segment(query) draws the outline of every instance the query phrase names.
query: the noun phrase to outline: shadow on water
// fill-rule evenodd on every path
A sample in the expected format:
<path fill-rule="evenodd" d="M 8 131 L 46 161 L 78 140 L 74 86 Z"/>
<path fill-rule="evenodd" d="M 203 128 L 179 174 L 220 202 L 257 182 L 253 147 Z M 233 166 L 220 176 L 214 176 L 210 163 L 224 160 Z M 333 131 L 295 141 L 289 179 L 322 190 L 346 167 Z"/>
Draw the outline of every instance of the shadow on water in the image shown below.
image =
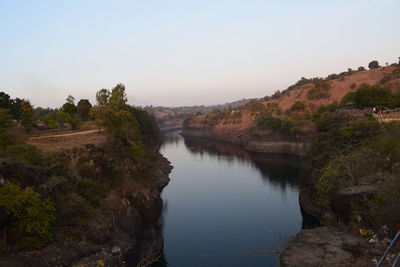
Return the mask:
<path fill-rule="evenodd" d="M 307 162 L 305 158 L 288 155 L 278 154 L 265 154 L 246 151 L 235 145 L 228 143 L 199 138 L 182 138 L 177 132 L 173 132 L 163 137 L 163 147 L 171 151 L 175 149 L 182 148 L 182 142 L 184 145 L 184 151 L 195 158 L 230 166 L 235 169 L 238 165 L 250 169 L 252 172 L 260 174 L 257 175 L 270 191 L 266 192 L 274 192 L 284 200 L 288 195 L 292 200 L 294 195 L 297 202 L 299 187 L 299 179 L 300 173 L 303 167 Z M 300 229 L 307 229 L 319 226 L 319 222 L 314 218 L 306 213 L 298 206 L 297 212 L 299 227 L 296 231 L 289 234 L 297 233 Z M 164 250 L 161 259 L 161 263 L 156 263 L 151 266 L 168 266 L 166 258 L 170 259 L 171 255 Z M 165 224 L 164 220 L 168 213 L 168 199 L 164 199 L 164 209 L 162 221 Z M 246 264 L 242 266 L 260 266 L 253 263 L 253 265 Z M 222 264 L 220 266 L 234 266 Z M 276 262 L 276 259 L 268 262 Z M 208 266 L 206 265 L 195 265 L 198 266 Z M 255 221 L 260 218 L 254 218 Z M 180 256 L 174 255 L 175 258 Z M 297 192 L 295 196 L 293 192 Z M 170 228 L 177 226 L 169 226 Z M 173 182 L 174 177 L 171 177 Z M 241 218 L 238 218 L 239 223 Z"/>
<path fill-rule="evenodd" d="M 184 142 L 186 146 L 192 154 L 207 154 L 219 160 L 223 160 L 227 162 L 243 162 L 257 170 L 261 173 L 261 177 L 264 182 L 284 192 L 288 187 L 297 189 L 299 185 L 299 175 L 303 166 L 307 163 L 305 158 L 290 155 L 280 154 L 273 154 L 267 155 L 262 153 L 250 152 L 242 149 L 238 146 L 224 142 L 217 142 L 210 140 L 198 138 L 185 138 Z M 179 142 L 179 137 L 173 137 L 174 142 Z"/>

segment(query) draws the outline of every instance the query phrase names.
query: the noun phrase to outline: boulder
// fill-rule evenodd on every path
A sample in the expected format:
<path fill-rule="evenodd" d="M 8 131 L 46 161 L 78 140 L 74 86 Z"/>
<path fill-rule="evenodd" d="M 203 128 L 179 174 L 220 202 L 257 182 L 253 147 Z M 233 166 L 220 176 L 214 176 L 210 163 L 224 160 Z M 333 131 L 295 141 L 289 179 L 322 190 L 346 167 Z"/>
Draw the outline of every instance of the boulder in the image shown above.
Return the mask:
<path fill-rule="evenodd" d="M 303 230 L 292 239 L 289 243 L 288 248 L 283 251 L 280 256 L 280 267 L 315 266 L 374 266 L 373 259 L 379 258 L 379 254 L 382 255 L 384 251 L 375 247 L 375 245 L 371 244 L 359 237 L 342 231 L 334 227 L 320 227 L 308 230 Z"/>

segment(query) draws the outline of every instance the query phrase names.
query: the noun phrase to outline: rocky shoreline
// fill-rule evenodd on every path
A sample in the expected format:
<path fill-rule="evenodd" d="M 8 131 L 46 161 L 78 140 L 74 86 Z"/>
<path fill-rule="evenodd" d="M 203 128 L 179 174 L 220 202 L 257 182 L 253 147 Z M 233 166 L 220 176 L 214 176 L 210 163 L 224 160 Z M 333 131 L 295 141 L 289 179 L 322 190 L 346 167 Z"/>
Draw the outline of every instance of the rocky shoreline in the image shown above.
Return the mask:
<path fill-rule="evenodd" d="M 289 154 L 299 156 L 307 156 L 307 152 L 309 151 L 311 143 L 309 135 L 298 135 L 294 136 L 273 134 L 269 131 L 258 131 L 251 129 L 244 131 L 221 131 L 217 129 L 209 128 L 202 128 L 184 127 L 180 135 L 187 137 L 197 137 L 225 141 L 235 144 L 240 145 L 243 149 L 255 152 L 266 153 Z"/>

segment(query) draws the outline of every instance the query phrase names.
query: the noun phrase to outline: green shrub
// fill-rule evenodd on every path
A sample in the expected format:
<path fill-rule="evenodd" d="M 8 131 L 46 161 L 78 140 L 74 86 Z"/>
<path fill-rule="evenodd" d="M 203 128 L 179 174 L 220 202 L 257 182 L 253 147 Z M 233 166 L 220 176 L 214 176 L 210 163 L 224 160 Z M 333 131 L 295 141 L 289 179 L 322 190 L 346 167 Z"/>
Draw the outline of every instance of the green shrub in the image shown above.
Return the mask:
<path fill-rule="evenodd" d="M 98 206 L 100 202 L 104 197 L 105 193 L 105 190 L 101 184 L 95 183 L 94 181 L 85 178 L 80 181 L 78 188 L 78 190 L 83 197 L 90 202 L 90 204 L 94 206 Z"/>
<path fill-rule="evenodd" d="M 293 111 L 301 111 L 305 110 L 306 106 L 304 102 L 300 101 L 296 101 L 291 107 L 290 110 Z"/>
<path fill-rule="evenodd" d="M 281 128 L 281 125 L 282 123 L 280 119 L 272 117 L 273 116 L 263 116 L 265 117 L 261 117 L 257 122 L 257 126 L 261 128 L 269 128 L 274 129 L 276 130 Z"/>
<path fill-rule="evenodd" d="M 0 205 L 4 208 L 6 212 L 13 220 L 10 232 L 17 240 L 14 246 L 15 250 L 34 248 L 38 249 L 42 247 L 51 240 L 51 229 L 55 221 L 54 211 L 55 212 L 53 201 L 42 199 L 39 194 L 29 187 L 23 190 L 18 185 L 11 183 L 7 183 L 2 187 L 0 189 Z"/>
<path fill-rule="evenodd" d="M 257 123 L 257 127 L 261 129 L 265 129 L 267 128 L 284 133 L 290 133 L 298 131 L 300 127 L 297 125 L 291 120 L 283 120 L 267 115 L 258 119 Z"/>
<path fill-rule="evenodd" d="M 140 143 L 132 142 L 129 147 L 128 150 L 128 152 L 131 158 L 133 159 L 137 159 L 142 158 L 146 156 L 146 152 L 143 148 L 143 147 Z"/>
<path fill-rule="evenodd" d="M 39 165 L 44 162 L 44 157 L 41 151 L 34 146 L 30 145 L 26 145 L 25 144 L 21 145 L 12 145 L 7 147 L 7 154 L 12 157 L 17 158 L 24 161 L 29 164 L 35 165 Z"/>
<path fill-rule="evenodd" d="M 244 105 L 245 109 L 249 110 L 250 111 L 257 112 L 255 111 L 260 111 L 264 110 L 265 106 L 259 101 L 254 99 L 250 101 Z"/>
<path fill-rule="evenodd" d="M 95 210 L 93 206 L 86 199 L 75 192 L 71 192 L 66 194 L 58 194 L 56 198 L 57 215 L 58 223 L 61 225 L 68 225 L 72 226 L 86 221 L 91 218 L 94 214 Z"/>
<path fill-rule="evenodd" d="M 313 100 L 327 98 L 331 95 L 329 94 L 330 86 L 329 82 L 323 81 L 318 81 L 320 82 L 316 82 L 314 88 L 311 89 L 307 91 L 307 98 L 311 100 Z"/>
<path fill-rule="evenodd" d="M 385 107 L 395 107 L 399 102 L 398 98 L 391 90 L 386 88 L 382 88 L 377 85 L 371 86 L 366 84 L 362 84 L 356 91 L 347 93 L 343 98 L 341 102 L 342 104 L 346 104 L 352 102 L 359 108 L 372 107 L 376 106 Z"/>

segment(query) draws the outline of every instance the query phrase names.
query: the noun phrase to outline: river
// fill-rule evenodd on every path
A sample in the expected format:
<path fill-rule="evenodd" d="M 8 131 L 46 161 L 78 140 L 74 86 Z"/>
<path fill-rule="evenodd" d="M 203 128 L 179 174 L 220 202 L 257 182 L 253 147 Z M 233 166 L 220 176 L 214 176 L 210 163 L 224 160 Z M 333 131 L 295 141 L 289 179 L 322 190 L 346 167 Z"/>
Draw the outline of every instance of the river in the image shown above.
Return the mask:
<path fill-rule="evenodd" d="M 164 201 L 163 220 L 164 249 L 163 256 L 164 263 L 156 266 L 182 267 L 211 266 L 225 266 L 229 267 L 240 266 L 277 266 L 279 257 L 277 252 L 286 246 L 288 239 L 302 229 L 314 226 L 317 223 L 302 212 L 298 202 L 299 188 L 299 175 L 305 159 L 292 156 L 259 154 L 245 151 L 233 145 L 209 140 L 193 139 L 185 139 L 175 132 L 166 135 L 160 152 L 175 166 L 170 176 L 171 181 L 163 191 L 162 196 Z"/>

